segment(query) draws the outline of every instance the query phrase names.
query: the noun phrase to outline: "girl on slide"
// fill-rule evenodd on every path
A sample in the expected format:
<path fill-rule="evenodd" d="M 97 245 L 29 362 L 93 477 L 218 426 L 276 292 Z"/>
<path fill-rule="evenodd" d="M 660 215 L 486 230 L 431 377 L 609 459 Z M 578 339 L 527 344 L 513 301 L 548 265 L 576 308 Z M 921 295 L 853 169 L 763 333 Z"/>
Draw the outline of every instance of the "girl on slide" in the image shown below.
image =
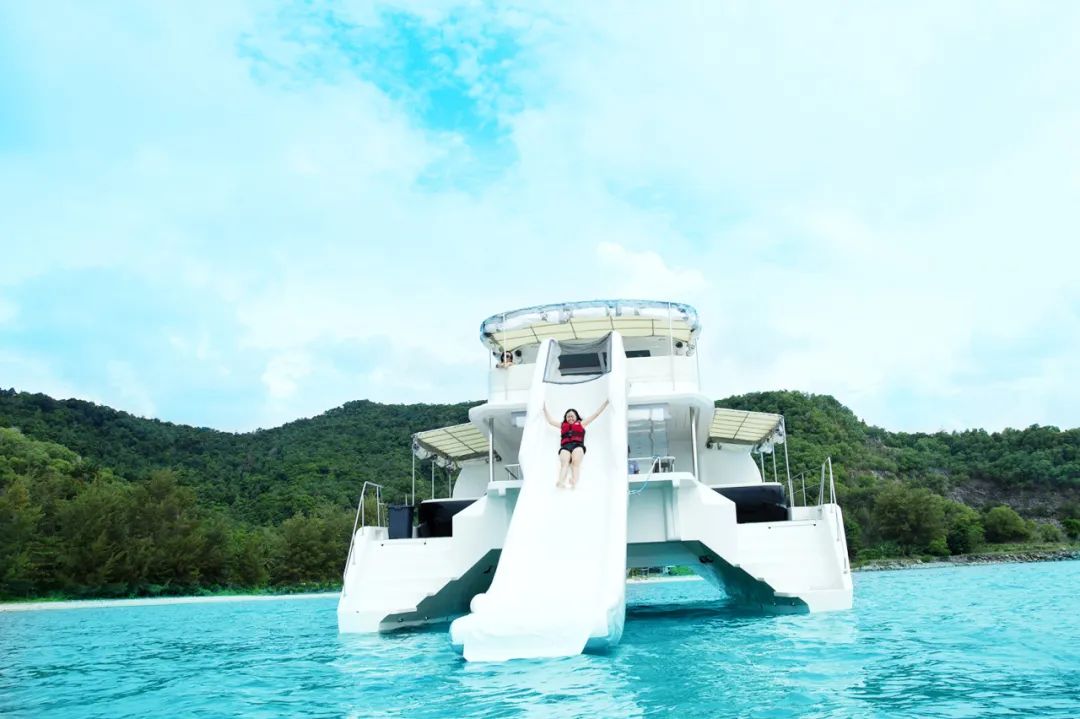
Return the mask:
<path fill-rule="evenodd" d="M 574 489 L 579 480 L 581 464 L 586 450 L 584 444 L 585 428 L 597 418 L 610 404 L 606 399 L 599 409 L 589 417 L 583 420 L 576 409 L 568 409 L 565 413 L 561 424 L 552 417 L 545 403 L 544 412 L 546 419 L 552 426 L 561 429 L 561 442 L 558 454 L 560 461 L 560 468 L 556 486 L 560 488 L 568 487 Z"/>

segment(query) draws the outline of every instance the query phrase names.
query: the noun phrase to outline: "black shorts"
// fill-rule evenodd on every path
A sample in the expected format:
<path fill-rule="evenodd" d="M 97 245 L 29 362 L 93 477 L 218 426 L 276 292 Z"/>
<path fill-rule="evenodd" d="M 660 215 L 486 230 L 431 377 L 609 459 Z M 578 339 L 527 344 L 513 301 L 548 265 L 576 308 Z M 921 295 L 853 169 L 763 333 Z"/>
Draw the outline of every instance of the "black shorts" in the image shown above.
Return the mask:
<path fill-rule="evenodd" d="M 562 445 L 560 448 L 559 453 L 565 450 L 572 454 L 574 449 L 581 448 L 584 452 L 588 452 L 584 444 L 580 442 L 572 442 Z"/>

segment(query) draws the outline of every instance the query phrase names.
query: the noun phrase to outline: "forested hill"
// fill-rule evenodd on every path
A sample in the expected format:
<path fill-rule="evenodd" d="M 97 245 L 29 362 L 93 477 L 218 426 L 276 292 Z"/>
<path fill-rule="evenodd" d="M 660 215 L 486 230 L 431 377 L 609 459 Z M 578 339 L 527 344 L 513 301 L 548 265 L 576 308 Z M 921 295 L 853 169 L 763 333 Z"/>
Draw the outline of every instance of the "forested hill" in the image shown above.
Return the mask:
<path fill-rule="evenodd" d="M 60 444 L 97 466 L 108 468 L 123 478 L 141 480 L 157 469 L 177 469 L 183 483 L 195 489 L 202 503 L 225 508 L 237 518 L 256 523 L 277 522 L 325 501 L 338 506 L 354 506 L 362 483 L 367 479 L 392 487 L 391 500 L 400 501 L 411 480 L 410 437 L 416 431 L 465 422 L 470 404 L 434 405 L 387 405 L 364 401 L 351 402 L 312 418 L 291 422 L 277 428 L 237 434 L 146 419 L 81 400 L 56 400 L 44 395 L 0 390 L 0 427 L 15 427 L 28 437 Z M 428 477 L 426 498 L 430 493 L 430 473 Z M 429 464 L 420 468 L 429 473 Z"/>
<path fill-rule="evenodd" d="M 205 587 L 283 585 L 336 582 L 360 486 L 367 479 L 389 486 L 389 500 L 402 500 L 411 483 L 410 437 L 413 432 L 466 421 L 469 405 L 385 405 L 361 400 L 272 429 L 236 434 L 145 419 L 80 400 L 56 400 L 44 395 L 0 389 L 0 597 L 49 593 L 114 595 L 190 591 Z M 748 394 L 719 400 L 719 406 L 785 414 L 792 472 L 816 471 L 826 456 L 834 458 L 840 500 L 845 508 L 850 550 L 885 553 L 970 551 L 985 539 L 1058 538 L 1080 518 L 1080 430 L 1037 427 L 993 433 L 977 430 L 956 433 L 906 434 L 868 426 L 832 397 L 786 391 Z M 418 497 L 430 496 L 430 464 L 418 462 Z M 1012 512 L 990 516 L 991 506 L 1011 503 L 1028 521 Z M 446 474 L 437 470 L 440 497 L 445 494 Z M 1006 530 L 995 528 L 1003 515 Z"/>
<path fill-rule="evenodd" d="M 830 456 L 846 481 L 868 476 L 908 480 L 943 492 L 971 481 L 991 482 L 1005 492 L 1045 488 L 1080 489 L 1080 430 L 1035 425 L 1023 430 L 1010 429 L 992 433 L 977 428 L 960 432 L 916 433 L 893 432 L 865 424 L 849 409 L 830 396 L 784 391 L 755 393 L 726 398 L 717 402 L 717 406 L 784 414 L 789 432 L 789 450 L 794 467 L 803 468 L 820 464 L 824 456 Z"/>

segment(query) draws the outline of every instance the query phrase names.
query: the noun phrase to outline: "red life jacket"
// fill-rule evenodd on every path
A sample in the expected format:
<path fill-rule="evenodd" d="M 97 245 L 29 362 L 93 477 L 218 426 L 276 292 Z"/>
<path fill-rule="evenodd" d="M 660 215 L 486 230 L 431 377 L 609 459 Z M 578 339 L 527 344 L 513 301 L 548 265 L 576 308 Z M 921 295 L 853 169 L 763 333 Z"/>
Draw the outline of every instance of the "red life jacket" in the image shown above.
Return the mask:
<path fill-rule="evenodd" d="M 577 443 L 584 444 L 585 430 L 580 422 L 576 422 L 572 424 L 565 421 L 561 423 L 561 447 L 571 443 Z"/>

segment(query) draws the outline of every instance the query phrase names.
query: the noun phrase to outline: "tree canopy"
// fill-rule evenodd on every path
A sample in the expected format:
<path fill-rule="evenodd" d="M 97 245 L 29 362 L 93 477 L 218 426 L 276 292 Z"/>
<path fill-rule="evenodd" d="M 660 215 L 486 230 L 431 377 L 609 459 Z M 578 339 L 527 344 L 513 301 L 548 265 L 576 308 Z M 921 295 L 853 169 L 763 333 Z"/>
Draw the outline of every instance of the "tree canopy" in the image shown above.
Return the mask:
<path fill-rule="evenodd" d="M 386 485 L 391 502 L 405 496 L 411 485 L 410 436 L 415 432 L 465 421 L 471 403 L 388 405 L 361 400 L 272 429 L 237 434 L 146 419 L 88 402 L 0 389 L 0 596 L 117 596 L 190 592 L 223 588 L 330 586 L 339 581 L 360 488 L 366 479 Z M 1080 518 L 1080 431 L 1041 427 L 990 433 L 980 430 L 930 434 L 896 433 L 867 425 L 832 397 L 785 391 L 746 394 L 718 401 L 717 406 L 785 414 L 792 471 L 816 470 L 827 455 L 832 456 L 852 553 L 970 552 L 985 541 L 1075 536 Z M 1061 499 L 1041 524 L 1003 513 L 1014 497 L 1041 490 Z M 989 483 L 993 494 L 973 507 L 955 500 L 971 482 Z M 428 495 L 430 464 L 419 463 L 418 498 Z M 438 468 L 439 487 L 446 487 L 444 470 Z"/>

